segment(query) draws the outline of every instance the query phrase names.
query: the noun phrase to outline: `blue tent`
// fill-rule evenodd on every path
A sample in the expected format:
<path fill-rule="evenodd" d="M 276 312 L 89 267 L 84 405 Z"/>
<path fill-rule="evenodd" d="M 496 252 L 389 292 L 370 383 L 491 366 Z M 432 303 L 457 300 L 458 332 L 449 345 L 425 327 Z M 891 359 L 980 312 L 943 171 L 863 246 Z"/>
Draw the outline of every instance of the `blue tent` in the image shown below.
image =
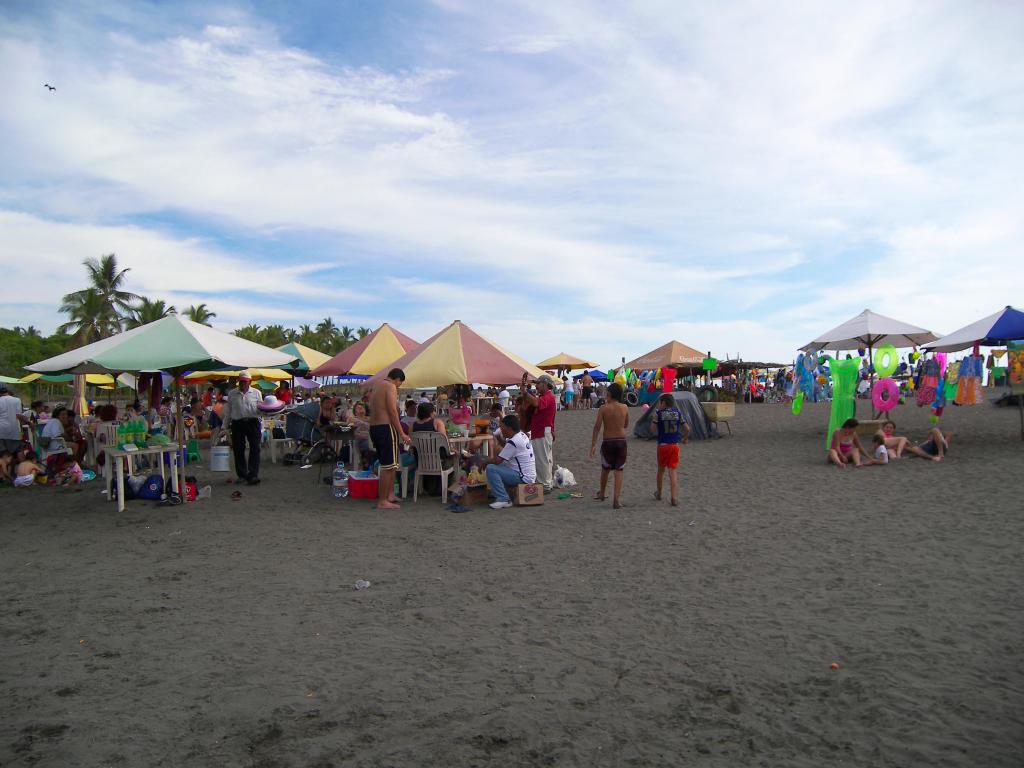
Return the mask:
<path fill-rule="evenodd" d="M 595 369 L 588 372 L 581 373 L 573 377 L 574 380 L 580 380 L 585 373 L 589 373 L 592 379 L 596 382 L 603 382 L 608 380 L 607 374 L 604 372 Z"/>

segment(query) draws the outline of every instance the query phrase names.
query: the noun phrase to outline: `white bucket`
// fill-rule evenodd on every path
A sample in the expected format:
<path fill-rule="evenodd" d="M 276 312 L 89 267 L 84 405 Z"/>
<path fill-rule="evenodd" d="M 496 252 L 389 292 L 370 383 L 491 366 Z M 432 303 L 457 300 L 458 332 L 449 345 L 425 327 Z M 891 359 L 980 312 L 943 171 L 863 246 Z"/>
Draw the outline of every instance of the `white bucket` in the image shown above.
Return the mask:
<path fill-rule="evenodd" d="M 230 446 L 216 446 L 211 449 L 210 471 L 225 472 L 230 471 Z"/>

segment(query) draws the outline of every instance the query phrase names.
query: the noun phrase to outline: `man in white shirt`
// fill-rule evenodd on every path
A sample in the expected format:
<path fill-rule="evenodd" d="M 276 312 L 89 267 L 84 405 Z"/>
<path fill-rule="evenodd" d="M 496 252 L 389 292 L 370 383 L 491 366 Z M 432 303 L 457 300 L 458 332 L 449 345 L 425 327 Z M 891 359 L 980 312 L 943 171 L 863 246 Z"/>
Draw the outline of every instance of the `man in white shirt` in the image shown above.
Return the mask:
<path fill-rule="evenodd" d="M 536 469 L 533 449 L 530 438 L 521 429 L 518 417 L 512 413 L 502 418 L 501 431 L 506 443 L 496 457 L 485 460 L 487 481 L 496 500 L 489 505 L 493 509 L 500 509 L 512 507 L 507 487 L 525 483 L 532 483 L 536 481 Z"/>
<path fill-rule="evenodd" d="M 0 383 L 0 449 L 7 450 L 13 453 L 20 445 L 22 441 L 22 424 L 28 423 L 22 412 L 22 403 L 18 398 L 11 395 L 6 385 Z"/>
<path fill-rule="evenodd" d="M 507 411 L 510 398 L 510 393 L 507 388 L 508 387 L 503 387 L 501 391 L 497 395 L 499 404 L 501 405 L 503 413 Z"/>
<path fill-rule="evenodd" d="M 227 404 L 224 410 L 224 426 L 230 430 L 236 473 L 240 480 L 244 480 L 250 485 L 259 484 L 260 452 L 261 432 L 258 407 L 262 400 L 259 392 L 251 387 L 251 376 L 244 370 L 238 378 L 238 386 L 228 393 Z M 248 444 L 248 461 L 246 457 L 246 448 Z"/>

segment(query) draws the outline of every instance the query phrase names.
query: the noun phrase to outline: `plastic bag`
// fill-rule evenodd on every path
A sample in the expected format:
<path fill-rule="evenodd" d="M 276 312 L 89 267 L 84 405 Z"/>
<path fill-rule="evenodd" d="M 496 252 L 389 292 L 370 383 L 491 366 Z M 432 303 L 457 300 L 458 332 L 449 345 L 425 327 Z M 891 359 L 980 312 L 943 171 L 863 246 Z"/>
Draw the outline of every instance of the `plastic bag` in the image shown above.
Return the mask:
<path fill-rule="evenodd" d="M 554 482 L 556 487 L 561 488 L 573 487 L 577 485 L 573 473 L 569 470 L 560 466 L 557 466 L 554 475 Z"/>

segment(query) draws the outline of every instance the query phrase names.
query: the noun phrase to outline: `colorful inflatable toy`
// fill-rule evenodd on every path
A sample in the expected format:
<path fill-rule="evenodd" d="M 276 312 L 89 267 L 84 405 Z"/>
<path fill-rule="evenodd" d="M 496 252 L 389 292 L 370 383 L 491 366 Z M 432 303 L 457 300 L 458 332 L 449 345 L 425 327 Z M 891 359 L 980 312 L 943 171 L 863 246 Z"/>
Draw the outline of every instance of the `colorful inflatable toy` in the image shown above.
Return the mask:
<path fill-rule="evenodd" d="M 876 381 L 872 389 L 871 398 L 874 409 L 881 413 L 887 413 L 895 408 L 899 401 L 899 386 L 892 378 L 883 378 Z"/>

